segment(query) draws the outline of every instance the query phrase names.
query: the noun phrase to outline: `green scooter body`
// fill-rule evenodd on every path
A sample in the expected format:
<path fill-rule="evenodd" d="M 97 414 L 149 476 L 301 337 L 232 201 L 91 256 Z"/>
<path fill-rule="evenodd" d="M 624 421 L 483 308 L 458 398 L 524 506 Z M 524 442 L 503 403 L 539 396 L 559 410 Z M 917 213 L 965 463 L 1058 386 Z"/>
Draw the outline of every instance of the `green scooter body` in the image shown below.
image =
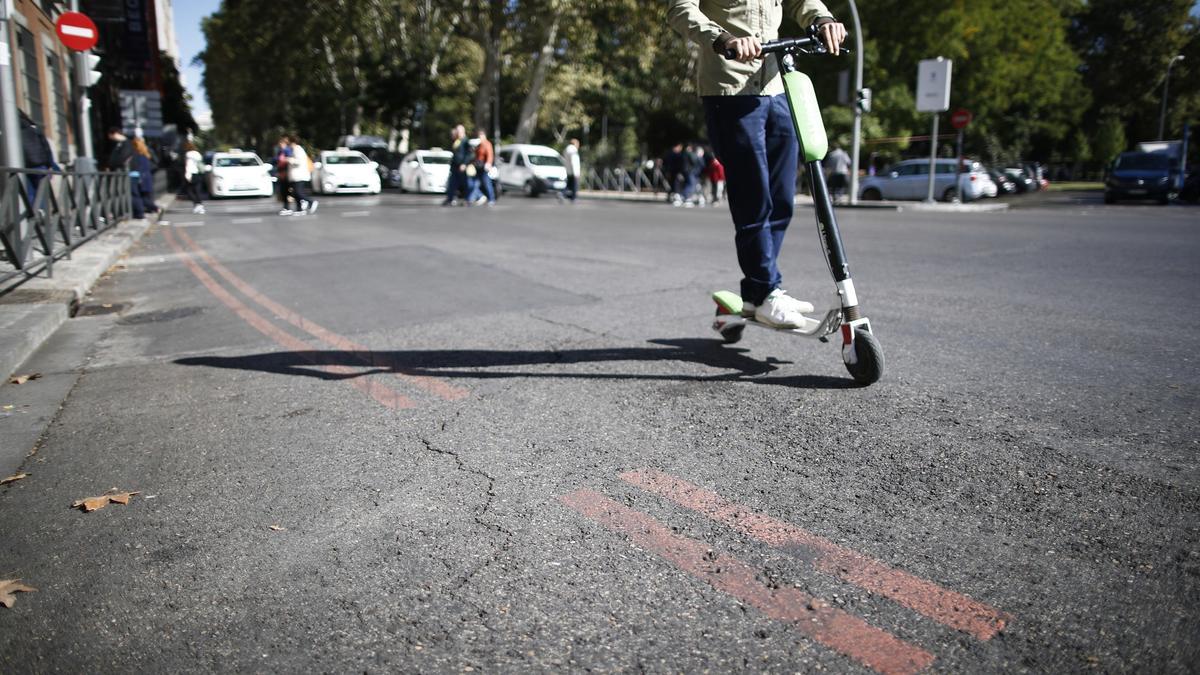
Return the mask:
<path fill-rule="evenodd" d="M 828 139 L 811 79 L 804 73 L 796 71 L 783 74 L 785 88 L 791 108 L 795 129 L 800 140 L 806 162 L 820 161 L 824 159 L 828 151 Z"/>

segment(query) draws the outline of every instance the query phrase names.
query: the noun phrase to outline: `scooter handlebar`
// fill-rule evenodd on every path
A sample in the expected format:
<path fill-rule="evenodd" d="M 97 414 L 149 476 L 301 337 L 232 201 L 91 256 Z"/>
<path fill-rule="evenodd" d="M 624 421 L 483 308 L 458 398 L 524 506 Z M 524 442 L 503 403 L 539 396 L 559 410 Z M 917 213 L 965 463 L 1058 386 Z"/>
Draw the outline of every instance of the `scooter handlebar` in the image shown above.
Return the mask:
<path fill-rule="evenodd" d="M 809 27 L 806 37 L 775 40 L 762 43 L 761 50 L 763 55 L 775 53 L 796 53 L 810 55 L 816 55 L 829 54 L 829 51 L 820 37 L 820 30 L 818 26 Z M 729 60 L 734 60 L 738 57 L 734 50 L 726 49 L 722 56 Z M 838 54 L 850 54 L 851 50 L 845 47 L 841 47 Z"/>

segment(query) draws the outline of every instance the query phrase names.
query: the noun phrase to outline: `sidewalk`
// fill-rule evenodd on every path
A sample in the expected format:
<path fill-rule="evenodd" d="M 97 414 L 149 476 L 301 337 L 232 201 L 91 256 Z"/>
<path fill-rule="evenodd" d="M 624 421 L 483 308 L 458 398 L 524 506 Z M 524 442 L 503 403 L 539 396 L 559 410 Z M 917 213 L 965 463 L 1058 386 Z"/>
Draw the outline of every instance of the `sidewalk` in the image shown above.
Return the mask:
<path fill-rule="evenodd" d="M 6 380 L 52 335 L 66 322 L 74 308 L 83 300 L 99 278 L 146 233 L 152 221 L 144 219 L 127 221 L 103 233 L 74 251 L 70 257 L 55 261 L 52 277 L 45 277 L 44 272 L 0 295 L 0 375 Z M 156 202 L 165 210 L 174 202 L 174 195 L 167 195 Z"/>

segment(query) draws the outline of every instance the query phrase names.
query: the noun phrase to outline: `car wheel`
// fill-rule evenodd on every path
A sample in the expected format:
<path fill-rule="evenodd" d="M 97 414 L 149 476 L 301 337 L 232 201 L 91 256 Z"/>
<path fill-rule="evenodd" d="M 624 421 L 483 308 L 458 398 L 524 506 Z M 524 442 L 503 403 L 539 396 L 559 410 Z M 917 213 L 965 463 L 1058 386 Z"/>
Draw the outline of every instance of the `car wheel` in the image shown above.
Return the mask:
<path fill-rule="evenodd" d="M 1112 204 L 1116 203 L 1117 199 L 1113 194 L 1106 192 L 1104 196 L 1104 204 Z"/>
<path fill-rule="evenodd" d="M 947 202 L 953 202 L 958 200 L 958 191 L 955 187 L 951 187 L 946 189 L 942 196 L 942 201 Z"/>
<path fill-rule="evenodd" d="M 876 188 L 868 188 L 862 192 L 862 199 L 866 201 L 879 201 L 883 198 L 880 190 Z"/>
<path fill-rule="evenodd" d="M 531 198 L 537 197 L 540 194 L 533 180 L 528 180 L 524 185 L 523 190 L 526 195 Z"/>

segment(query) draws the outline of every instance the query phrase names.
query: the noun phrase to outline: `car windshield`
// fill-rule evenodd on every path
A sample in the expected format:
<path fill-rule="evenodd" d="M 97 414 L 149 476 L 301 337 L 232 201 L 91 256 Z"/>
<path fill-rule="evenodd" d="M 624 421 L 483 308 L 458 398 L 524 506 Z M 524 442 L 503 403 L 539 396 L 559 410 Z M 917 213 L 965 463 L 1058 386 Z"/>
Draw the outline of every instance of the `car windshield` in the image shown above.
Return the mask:
<path fill-rule="evenodd" d="M 1119 157 L 1113 169 L 1130 170 L 1164 170 L 1168 168 L 1168 156 L 1157 154 L 1135 154 L 1133 155 L 1123 155 Z"/>
<path fill-rule="evenodd" d="M 256 157 L 222 157 L 216 159 L 215 166 L 220 168 L 229 167 L 252 167 L 261 165 L 260 160 Z"/>
<path fill-rule="evenodd" d="M 559 167 L 563 166 L 562 160 L 558 156 L 529 154 L 528 157 L 529 163 L 536 166 L 550 166 Z"/>
<path fill-rule="evenodd" d="M 324 162 L 329 165 L 351 165 L 355 164 L 359 165 L 368 163 L 364 157 L 357 155 L 327 155 Z"/>
<path fill-rule="evenodd" d="M 437 155 L 426 155 L 420 158 L 425 165 L 446 165 L 450 164 L 451 156 Z"/>

